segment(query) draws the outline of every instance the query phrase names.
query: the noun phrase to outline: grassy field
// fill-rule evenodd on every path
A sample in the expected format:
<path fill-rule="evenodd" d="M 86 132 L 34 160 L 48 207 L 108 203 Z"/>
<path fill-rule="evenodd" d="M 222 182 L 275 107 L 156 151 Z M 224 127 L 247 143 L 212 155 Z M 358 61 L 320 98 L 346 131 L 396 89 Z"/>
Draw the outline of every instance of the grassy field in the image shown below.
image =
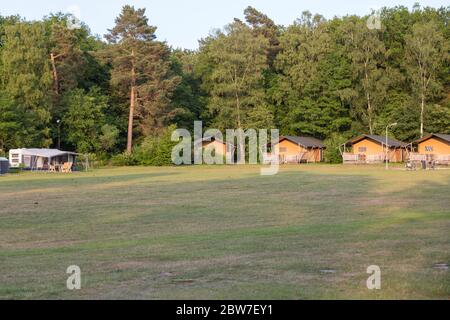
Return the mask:
<path fill-rule="evenodd" d="M 92 298 L 117 299 L 390 299 L 450 299 L 450 270 L 434 268 L 436 263 L 450 264 L 450 170 L 407 172 L 399 169 L 385 172 L 382 167 L 310 165 L 285 166 L 277 176 L 260 176 L 258 166 L 231 167 L 125 168 L 101 169 L 87 173 L 61 174 L 27 173 L 0 177 L 0 299 L 81 299 Z M 79 265 L 82 273 L 82 290 L 71 291 L 66 288 L 66 268 L 70 265 Z M 382 290 L 367 290 L 368 265 L 379 265 L 382 273 Z"/>

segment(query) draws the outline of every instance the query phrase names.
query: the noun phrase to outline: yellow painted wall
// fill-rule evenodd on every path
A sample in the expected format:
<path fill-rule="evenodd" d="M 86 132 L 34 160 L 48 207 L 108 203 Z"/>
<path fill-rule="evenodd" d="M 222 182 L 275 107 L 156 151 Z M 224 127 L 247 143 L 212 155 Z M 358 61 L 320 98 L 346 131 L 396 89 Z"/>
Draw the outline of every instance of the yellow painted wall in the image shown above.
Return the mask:
<path fill-rule="evenodd" d="M 444 155 L 450 154 L 450 143 L 447 142 L 441 139 L 434 137 L 431 138 L 418 144 L 418 153 L 421 154 L 446 154 Z M 433 150 L 431 151 L 426 151 L 426 147 L 428 147 L 429 146 L 433 148 Z"/>
<path fill-rule="evenodd" d="M 290 141 L 286 139 L 275 145 L 274 150 L 276 152 L 279 154 L 281 159 L 282 159 L 288 156 L 294 156 L 298 155 L 302 153 L 306 153 L 304 158 L 310 162 L 321 162 L 321 149 L 306 149 L 299 145 Z"/>
<path fill-rule="evenodd" d="M 216 154 L 225 155 L 226 155 L 226 144 L 220 142 L 213 140 L 215 141 L 206 141 L 202 142 L 202 147 L 204 148 L 208 147 L 209 148 L 215 148 L 216 152 Z"/>
<path fill-rule="evenodd" d="M 383 146 L 379 143 L 378 143 L 366 138 L 354 144 L 353 145 L 353 154 L 357 154 L 365 156 L 371 155 L 384 154 L 385 151 Z M 389 155 L 389 160 L 392 162 L 402 162 L 405 156 L 403 149 L 398 149 L 390 148 Z M 365 147 L 367 149 L 364 151 L 360 151 L 360 149 Z"/>
<path fill-rule="evenodd" d="M 275 145 L 275 151 L 279 153 L 280 155 L 291 156 L 297 155 L 300 153 L 306 152 L 307 150 L 300 146 L 288 140 L 284 140 L 279 143 Z"/>
<path fill-rule="evenodd" d="M 364 139 L 354 144 L 353 145 L 353 152 L 354 154 L 369 155 L 381 154 L 385 152 L 383 148 L 380 144 L 368 139 Z M 366 148 L 366 151 L 360 151 L 360 148 Z"/>

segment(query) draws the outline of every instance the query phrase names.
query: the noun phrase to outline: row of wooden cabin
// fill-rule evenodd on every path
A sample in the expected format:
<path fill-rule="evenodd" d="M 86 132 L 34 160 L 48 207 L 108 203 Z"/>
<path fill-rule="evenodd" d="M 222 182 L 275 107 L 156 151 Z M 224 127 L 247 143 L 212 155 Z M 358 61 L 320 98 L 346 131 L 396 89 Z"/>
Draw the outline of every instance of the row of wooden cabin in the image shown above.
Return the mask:
<path fill-rule="evenodd" d="M 363 135 L 349 141 L 342 145 L 340 149 L 343 159 L 343 164 L 368 163 L 377 163 L 386 161 L 386 153 L 388 162 L 421 161 L 433 161 L 440 164 L 450 164 L 450 134 L 430 134 L 422 138 L 411 143 L 402 142 L 388 137 L 387 142 L 385 136 L 371 135 Z"/>
<path fill-rule="evenodd" d="M 348 141 L 339 148 L 341 152 L 344 164 L 375 163 L 385 162 L 387 153 L 389 162 L 403 162 L 408 160 L 417 161 L 425 160 L 428 161 L 436 161 L 443 164 L 450 164 L 450 134 L 431 134 L 427 136 L 411 143 L 405 143 L 388 137 L 386 144 L 386 137 L 377 135 L 362 135 Z M 281 136 L 278 144 L 272 146 L 272 151 L 279 156 L 280 163 L 309 163 L 322 162 L 324 159 L 324 151 L 325 147 L 322 141 L 316 138 L 299 136 Z M 211 139 L 204 139 L 202 143 L 203 147 L 214 146 L 216 151 L 224 155 L 228 152 L 234 152 L 233 147 L 222 141 Z"/>

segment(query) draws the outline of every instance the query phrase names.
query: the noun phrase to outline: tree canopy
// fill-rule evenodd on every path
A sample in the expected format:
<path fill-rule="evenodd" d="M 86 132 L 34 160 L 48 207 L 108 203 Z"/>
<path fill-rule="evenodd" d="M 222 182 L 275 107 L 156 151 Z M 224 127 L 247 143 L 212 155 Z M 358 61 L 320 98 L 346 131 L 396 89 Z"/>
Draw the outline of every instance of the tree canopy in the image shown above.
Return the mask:
<path fill-rule="evenodd" d="M 375 14 L 380 26 L 372 27 L 369 15 L 328 18 L 305 11 L 292 24 L 285 26 L 277 25 L 268 14 L 251 7 L 244 9 L 244 20 L 235 19 L 223 28 L 199 40 L 199 49 L 194 51 L 173 48 L 156 37 L 157 27 L 151 24 L 151 11 L 126 5 L 104 38 L 92 35 L 87 25 L 69 26 L 70 15 L 53 13 L 39 21 L 27 21 L 18 16 L 0 17 L 0 153 L 19 147 L 56 147 L 60 142 L 62 147 L 107 158 L 126 150 L 129 155 L 136 150 L 145 150 L 156 141 L 166 141 L 169 128 L 186 128 L 192 131 L 193 121 L 202 119 L 205 128 L 232 129 L 278 128 L 282 134 L 315 136 L 333 145 L 352 136 L 364 133 L 383 134 L 387 123 L 398 122 L 392 130 L 394 137 L 408 142 L 430 132 L 450 133 L 450 29 L 448 25 L 450 7 L 437 8 L 414 6 L 411 10 L 402 6 L 381 9 Z"/>

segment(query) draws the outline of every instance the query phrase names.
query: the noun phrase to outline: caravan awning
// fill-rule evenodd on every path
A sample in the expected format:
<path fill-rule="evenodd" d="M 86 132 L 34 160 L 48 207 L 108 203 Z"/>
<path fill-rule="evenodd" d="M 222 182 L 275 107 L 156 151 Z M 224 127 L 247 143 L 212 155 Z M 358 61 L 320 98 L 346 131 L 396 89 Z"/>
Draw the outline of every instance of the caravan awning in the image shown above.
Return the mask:
<path fill-rule="evenodd" d="M 22 155 L 35 156 L 47 158 L 51 158 L 59 156 L 68 155 L 75 155 L 77 154 L 73 152 L 63 151 L 56 149 L 22 149 Z"/>

